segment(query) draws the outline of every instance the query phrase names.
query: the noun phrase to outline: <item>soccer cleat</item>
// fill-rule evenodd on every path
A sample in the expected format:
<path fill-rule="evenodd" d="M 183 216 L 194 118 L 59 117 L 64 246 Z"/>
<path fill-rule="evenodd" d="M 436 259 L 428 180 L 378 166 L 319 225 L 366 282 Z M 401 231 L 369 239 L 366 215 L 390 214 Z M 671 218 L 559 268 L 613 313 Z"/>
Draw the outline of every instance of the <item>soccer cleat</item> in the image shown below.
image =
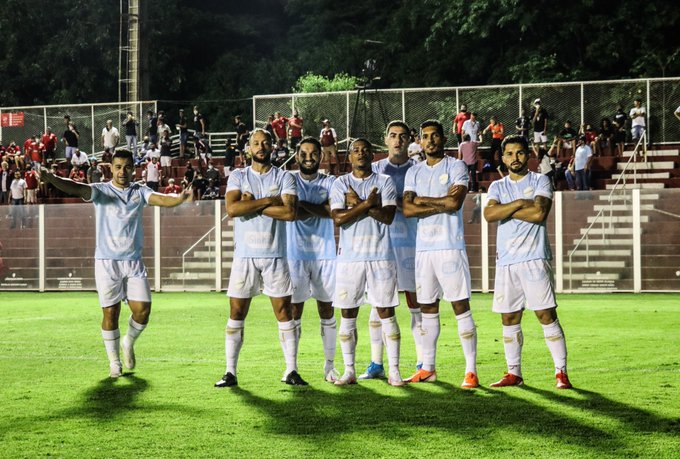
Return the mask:
<path fill-rule="evenodd" d="M 339 386 L 355 384 L 357 383 L 357 379 L 355 373 L 350 371 L 346 370 L 344 374 L 339 379 L 334 382 L 335 385 L 339 385 Z"/>
<path fill-rule="evenodd" d="M 406 383 L 402 378 L 398 370 L 395 372 L 390 372 L 390 374 L 388 380 L 388 384 L 394 387 L 400 387 L 405 386 Z"/>
<path fill-rule="evenodd" d="M 421 368 L 420 370 L 419 370 L 406 380 L 407 383 L 434 382 L 435 382 L 437 378 L 436 370 L 430 371 Z"/>
<path fill-rule="evenodd" d="M 503 377 L 498 381 L 494 383 L 490 384 L 490 387 L 499 387 L 518 386 L 523 385 L 523 378 L 519 376 L 515 375 L 511 373 L 505 373 Z"/>
<path fill-rule="evenodd" d="M 358 380 L 377 379 L 385 379 L 384 365 L 371 362 L 364 373 L 359 376 Z"/>
<path fill-rule="evenodd" d="M 121 347 L 123 355 L 123 361 L 126 367 L 130 370 L 135 369 L 136 362 L 133 344 L 128 342 L 128 337 L 126 334 L 121 341 Z"/>
<path fill-rule="evenodd" d="M 287 376 L 285 382 L 285 383 L 289 385 L 300 386 L 305 386 L 309 384 L 301 378 L 297 371 L 291 371 Z"/>
<path fill-rule="evenodd" d="M 461 384 L 461 388 L 467 389 L 471 388 L 475 388 L 479 387 L 479 382 L 478 378 L 476 374 L 472 372 L 468 372 L 465 376 L 463 383 Z"/>
<path fill-rule="evenodd" d="M 214 386 L 215 387 L 219 388 L 236 386 L 238 385 L 237 378 L 234 374 L 227 372 L 222 378 L 222 379 L 215 383 Z"/>
<path fill-rule="evenodd" d="M 326 372 L 325 379 L 328 382 L 333 383 L 339 379 L 340 379 L 340 375 L 338 371 L 334 368 L 332 367 Z"/>
<path fill-rule="evenodd" d="M 109 376 L 112 378 L 118 378 L 122 376 L 122 365 L 120 361 L 119 361 L 115 363 L 110 363 L 110 371 Z"/>
<path fill-rule="evenodd" d="M 557 380 L 556 388 L 559 389 L 569 389 L 573 388 L 572 384 L 571 384 L 567 375 L 565 372 L 560 371 L 556 375 L 556 382 Z"/>

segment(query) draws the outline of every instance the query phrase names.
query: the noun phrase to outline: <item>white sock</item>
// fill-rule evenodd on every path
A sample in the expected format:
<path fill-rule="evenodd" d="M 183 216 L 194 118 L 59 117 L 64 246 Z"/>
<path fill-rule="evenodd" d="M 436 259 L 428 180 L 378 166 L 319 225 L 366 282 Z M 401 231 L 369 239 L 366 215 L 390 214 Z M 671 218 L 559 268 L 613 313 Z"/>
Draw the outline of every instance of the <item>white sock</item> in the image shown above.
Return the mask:
<path fill-rule="evenodd" d="M 383 335 L 382 324 L 376 308 L 372 307 L 371 310 L 369 320 L 369 329 L 371 345 L 371 361 L 377 364 L 383 364 L 383 349 L 384 345 L 383 340 Z"/>
<path fill-rule="evenodd" d="M 126 333 L 127 339 L 130 344 L 133 344 L 142 332 L 147 326 L 149 324 L 143 324 L 137 323 L 130 315 L 128 323 L 128 328 Z"/>
<path fill-rule="evenodd" d="M 470 309 L 464 313 L 456 316 L 458 323 L 458 332 L 466 362 L 466 373 L 477 373 L 476 366 L 477 341 L 476 327 Z"/>
<path fill-rule="evenodd" d="M 521 377 L 522 376 L 521 367 L 521 358 L 523 342 L 523 336 L 521 324 L 515 324 L 517 325 L 503 326 L 503 333 L 504 351 L 508 369 L 508 373 Z"/>
<path fill-rule="evenodd" d="M 566 343 L 564 333 L 557 318 L 554 322 L 548 325 L 542 325 L 544 333 L 545 340 L 553 359 L 556 371 L 556 373 L 560 371 L 566 373 L 567 355 Z"/>
<path fill-rule="evenodd" d="M 339 332 L 339 339 L 346 371 L 350 371 L 354 372 L 355 354 L 357 341 L 356 318 L 343 318 L 341 320 Z"/>
<path fill-rule="evenodd" d="M 102 328 L 101 332 L 105 348 L 110 364 L 120 364 L 120 353 L 119 349 L 120 337 L 120 329 L 110 330 L 103 330 Z"/>
<path fill-rule="evenodd" d="M 336 345 L 337 329 L 335 316 L 329 319 L 320 319 L 320 325 L 321 335 L 324 351 L 325 362 L 325 367 L 329 369 L 334 366 L 334 360 L 336 349 Z"/>
<path fill-rule="evenodd" d="M 301 319 L 296 319 L 298 320 L 294 320 L 295 325 L 296 329 L 296 338 L 298 341 L 299 343 L 301 336 Z"/>
<path fill-rule="evenodd" d="M 435 371 L 437 341 L 440 333 L 440 324 L 439 313 L 435 313 L 431 314 L 427 313 L 422 313 L 421 332 L 421 339 L 423 359 L 423 369 L 429 371 Z"/>
<path fill-rule="evenodd" d="M 414 339 L 417 359 L 417 364 L 422 364 L 423 360 L 422 349 L 422 336 L 421 332 L 422 314 L 420 310 L 414 308 L 409 310 L 411 314 L 411 331 Z"/>
<path fill-rule="evenodd" d="M 297 337 L 298 333 L 296 324 L 294 320 L 291 320 L 286 322 L 278 322 L 279 334 L 279 338 L 284 355 L 286 366 L 286 376 L 293 371 L 297 371 L 297 361 L 298 341 Z"/>
<path fill-rule="evenodd" d="M 244 321 L 240 320 L 235 320 L 229 319 L 226 326 L 225 335 L 226 372 L 236 375 L 238 359 L 244 338 Z"/>
<path fill-rule="evenodd" d="M 383 319 L 381 318 L 382 328 L 384 335 L 390 374 L 398 374 L 400 355 L 400 342 L 401 340 L 400 331 L 396 316 L 391 317 Z"/>

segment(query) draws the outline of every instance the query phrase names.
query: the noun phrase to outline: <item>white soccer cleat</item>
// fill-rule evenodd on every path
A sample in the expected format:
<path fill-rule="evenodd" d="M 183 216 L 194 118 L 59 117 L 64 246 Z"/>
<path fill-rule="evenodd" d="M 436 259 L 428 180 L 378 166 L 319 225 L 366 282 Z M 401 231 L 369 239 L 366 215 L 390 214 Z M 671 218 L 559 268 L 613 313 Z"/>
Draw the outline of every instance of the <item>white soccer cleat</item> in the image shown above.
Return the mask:
<path fill-rule="evenodd" d="M 335 385 L 343 386 L 346 385 L 356 384 L 357 382 L 356 374 L 354 372 L 346 370 L 344 374 L 339 379 L 334 382 Z"/>
<path fill-rule="evenodd" d="M 128 342 L 128 337 L 126 334 L 121 341 L 121 348 L 123 355 L 123 360 L 126 367 L 130 370 L 135 369 L 136 362 L 133 344 Z"/>
<path fill-rule="evenodd" d="M 338 371 L 333 367 L 332 367 L 325 372 L 325 379 L 327 382 L 334 383 L 340 379 L 340 375 Z"/>
<path fill-rule="evenodd" d="M 388 379 L 388 384 L 394 387 L 401 387 L 406 385 L 406 383 L 402 378 L 399 371 L 397 370 L 395 371 L 390 371 L 390 373 Z"/>
<path fill-rule="evenodd" d="M 118 378 L 122 376 L 122 365 L 120 361 L 114 363 L 110 363 L 110 371 L 109 376 L 112 378 Z"/>

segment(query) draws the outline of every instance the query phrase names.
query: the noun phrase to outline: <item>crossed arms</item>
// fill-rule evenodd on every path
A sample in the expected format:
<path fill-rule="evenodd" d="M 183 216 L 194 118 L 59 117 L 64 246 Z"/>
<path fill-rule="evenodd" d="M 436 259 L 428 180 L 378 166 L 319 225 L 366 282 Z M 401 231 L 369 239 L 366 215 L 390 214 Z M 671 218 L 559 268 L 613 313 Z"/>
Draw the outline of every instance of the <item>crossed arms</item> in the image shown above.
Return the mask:
<path fill-rule="evenodd" d="M 492 199 L 488 201 L 487 205 L 484 209 L 484 217 L 489 222 L 493 222 L 510 218 L 514 218 L 531 223 L 543 223 L 547 218 L 551 208 L 552 200 L 542 196 L 536 196 L 534 200 L 526 199 L 519 199 L 506 204 L 501 204 Z"/>
<path fill-rule="evenodd" d="M 465 199 L 467 192 L 467 187 L 462 185 L 451 185 L 446 195 L 442 197 L 433 197 L 417 196 L 415 192 L 409 191 L 404 193 L 403 202 L 403 213 L 405 217 L 426 217 L 440 213 L 452 213 L 458 211 L 461 207 Z"/>
<path fill-rule="evenodd" d="M 233 190 L 227 192 L 225 200 L 226 212 L 232 218 L 240 217 L 255 214 L 261 214 L 277 220 L 288 221 L 292 221 L 296 218 L 297 195 L 285 194 L 255 199 L 251 193 L 247 192 L 243 193 L 239 190 Z"/>
<path fill-rule="evenodd" d="M 367 216 L 372 218 L 384 224 L 389 225 L 393 222 L 396 211 L 396 205 L 391 205 L 383 206 L 380 195 L 375 186 L 365 200 L 361 199 L 353 188 L 349 186 L 349 191 L 345 194 L 347 209 L 335 209 L 331 211 L 332 218 L 336 226 L 340 226 L 353 223 Z"/>

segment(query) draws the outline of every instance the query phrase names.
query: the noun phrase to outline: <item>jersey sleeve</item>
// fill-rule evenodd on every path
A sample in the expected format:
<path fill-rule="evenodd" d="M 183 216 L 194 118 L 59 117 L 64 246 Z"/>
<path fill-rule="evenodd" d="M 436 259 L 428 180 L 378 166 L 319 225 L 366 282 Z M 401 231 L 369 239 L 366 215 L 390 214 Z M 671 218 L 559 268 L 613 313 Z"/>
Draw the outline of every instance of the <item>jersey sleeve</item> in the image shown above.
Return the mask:
<path fill-rule="evenodd" d="M 459 160 L 455 160 L 452 169 L 452 176 L 454 185 L 460 185 L 468 187 L 469 180 L 469 176 L 467 167 L 463 161 Z"/>
<path fill-rule="evenodd" d="M 295 177 L 289 172 L 285 171 L 281 179 L 281 195 L 285 194 L 290 195 L 297 196 L 297 189 Z"/>
<path fill-rule="evenodd" d="M 231 173 L 228 179 L 227 184 L 226 192 L 235 191 L 241 191 L 242 174 L 241 171 L 235 171 Z"/>
<path fill-rule="evenodd" d="M 406 172 L 404 186 L 404 193 L 409 192 L 416 192 L 415 173 L 415 167 L 412 167 Z"/>
<path fill-rule="evenodd" d="M 346 186 L 341 179 L 336 179 L 331 188 L 330 197 L 330 204 L 331 210 L 342 209 L 346 209 L 345 202 L 345 194 L 347 190 Z"/>
<path fill-rule="evenodd" d="M 101 198 L 102 194 L 100 187 L 102 186 L 103 182 L 102 183 L 98 183 L 90 184 L 91 192 L 90 200 L 83 200 L 87 202 L 98 203 Z"/>
<path fill-rule="evenodd" d="M 381 196 L 382 206 L 397 206 L 397 196 L 395 184 L 391 176 L 383 175 L 385 179 L 381 191 Z"/>
<path fill-rule="evenodd" d="M 553 193 L 552 184 L 548 176 L 544 175 L 539 175 L 537 186 L 535 193 L 535 196 L 542 196 L 552 200 L 553 198 Z M 496 183 L 494 182 L 492 186 Z"/>
<path fill-rule="evenodd" d="M 487 196 L 487 200 L 493 200 L 497 202 L 501 203 L 500 196 L 499 183 L 501 182 L 497 181 L 495 181 L 491 183 L 489 187 Z"/>
<path fill-rule="evenodd" d="M 143 185 L 139 187 L 139 192 L 146 206 L 148 204 L 149 199 L 152 194 L 153 194 L 153 190 L 147 186 Z"/>

